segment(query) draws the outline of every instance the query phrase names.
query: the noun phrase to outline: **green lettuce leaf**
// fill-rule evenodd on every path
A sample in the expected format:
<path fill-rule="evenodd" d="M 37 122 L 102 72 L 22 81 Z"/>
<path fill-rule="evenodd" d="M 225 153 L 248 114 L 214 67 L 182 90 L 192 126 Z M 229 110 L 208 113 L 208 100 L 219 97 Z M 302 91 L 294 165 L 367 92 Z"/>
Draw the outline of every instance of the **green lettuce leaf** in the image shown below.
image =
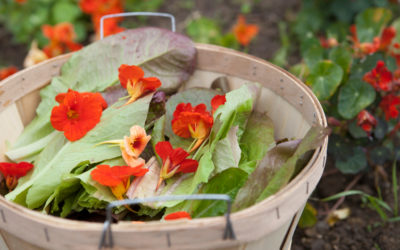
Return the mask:
<path fill-rule="evenodd" d="M 249 84 L 241 87 L 226 94 L 226 103 L 218 108 L 214 115 L 214 124 L 207 144 L 202 148 L 201 152 L 196 159 L 199 158 L 199 165 L 197 171 L 193 174 L 188 174 L 172 178 L 167 181 L 166 187 L 162 190 L 161 195 L 173 195 L 192 194 L 197 191 L 198 187 L 201 183 L 207 183 L 215 168 L 215 165 L 213 159 L 213 153 L 219 141 L 227 137 L 228 134 L 232 127 L 237 127 L 236 137 L 239 139 L 242 134 L 246 126 L 247 120 L 252 111 L 255 96 L 252 90 L 256 84 Z M 170 202 L 166 202 L 158 203 L 157 206 L 173 207 L 182 202 L 183 201 L 172 201 Z M 168 113 L 167 116 L 166 132 L 171 123 L 168 123 Z M 202 102 L 208 105 L 211 102 Z M 168 111 L 168 101 L 166 106 Z M 210 100 L 214 96 L 210 96 Z"/>
<path fill-rule="evenodd" d="M 92 163 L 100 162 L 120 156 L 121 154 L 119 147 L 111 147 L 107 145 L 95 145 L 103 141 L 119 139 L 128 134 L 131 126 L 136 125 L 143 126 L 147 116 L 148 108 L 152 95 L 148 95 L 127 106 L 116 108 L 123 104 L 118 102 L 115 106 L 111 107 L 104 111 L 100 123 L 80 140 L 66 143 L 64 147 L 48 162 L 44 162 L 42 166 L 37 167 L 41 169 L 38 174 L 8 194 L 6 198 L 12 201 L 19 201 L 24 200 L 22 196 L 26 196 L 25 200 L 26 204 L 29 208 L 36 208 L 41 206 L 53 192 L 56 187 L 60 184 L 62 176 L 68 173 L 82 161 L 88 160 Z"/>
<path fill-rule="evenodd" d="M 258 198 L 256 202 L 262 201 L 264 199 L 277 192 L 289 182 L 305 165 L 308 161 L 311 155 L 305 153 L 309 153 L 312 150 L 322 145 L 325 138 L 328 134 L 329 129 L 318 126 L 316 127 L 311 127 L 310 129 L 302 140 L 294 153 L 279 169 L 274 175 L 271 180 Z"/>
<path fill-rule="evenodd" d="M 226 194 L 230 196 L 233 201 L 237 193 L 246 181 L 248 176 L 246 172 L 238 168 L 230 168 L 223 171 L 217 175 L 212 178 L 209 182 L 202 187 L 199 193 L 204 194 Z M 206 200 L 202 201 L 193 201 L 191 215 L 194 218 L 203 217 L 207 217 L 223 215 L 227 209 L 227 205 L 225 201 Z"/>
<path fill-rule="evenodd" d="M 118 82 L 118 69 L 121 64 L 137 65 L 141 66 L 147 75 L 156 76 L 162 81 L 162 87 L 159 89 L 169 92 L 176 90 L 182 82 L 188 78 L 194 69 L 196 51 L 192 42 L 186 37 L 177 33 L 166 30 L 155 28 L 139 28 L 141 29 L 128 30 L 96 42 L 73 54 L 70 58 L 61 68 L 61 76 L 53 78 L 51 84 L 44 88 L 40 93 L 42 101 L 37 109 L 37 117 L 25 129 L 14 145 L 12 149 L 17 149 L 24 146 L 29 148 L 29 145 L 46 136 L 54 130 L 50 123 L 50 118 L 51 110 L 56 104 L 54 98 L 58 93 L 65 92 L 70 88 L 82 92 L 100 92 L 113 85 Z M 42 149 L 35 147 L 35 151 L 39 151 Z"/>
<path fill-rule="evenodd" d="M 296 140 L 297 141 L 292 141 L 280 143 L 269 151 L 250 175 L 246 183 L 239 191 L 233 204 L 233 211 L 237 211 L 253 205 L 257 199 L 271 180 L 275 174 L 279 169 L 289 158 L 295 151 L 300 141 Z M 249 161 L 255 164 L 256 165 L 255 161 Z"/>
<path fill-rule="evenodd" d="M 275 146 L 274 131 L 273 123 L 271 119 L 265 114 L 253 112 L 250 117 L 247 123 L 246 129 L 244 133 L 240 142 L 240 146 L 242 150 L 242 156 L 239 167 L 246 171 L 249 175 L 254 169 L 259 161 L 263 159 L 266 154 L 271 148 Z"/>

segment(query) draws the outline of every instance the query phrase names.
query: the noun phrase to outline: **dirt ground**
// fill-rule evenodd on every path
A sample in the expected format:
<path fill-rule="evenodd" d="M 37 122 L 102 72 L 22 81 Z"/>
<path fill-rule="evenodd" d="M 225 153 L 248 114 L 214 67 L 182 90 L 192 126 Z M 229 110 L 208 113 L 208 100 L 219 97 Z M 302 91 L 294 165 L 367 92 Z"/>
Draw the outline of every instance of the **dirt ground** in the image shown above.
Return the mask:
<path fill-rule="evenodd" d="M 356 196 L 347 198 L 340 208 L 350 208 L 352 214 L 345 220 L 339 221 L 332 228 L 325 222 L 323 213 L 333 206 L 334 202 L 325 203 L 317 200 L 342 191 L 356 176 L 345 176 L 338 173 L 331 167 L 333 161 L 328 158 L 328 166 L 322 179 L 312 197 L 311 203 L 318 211 L 319 221 L 314 228 L 302 229 L 298 228 L 295 233 L 292 246 L 293 250 L 311 249 L 315 250 L 324 249 L 356 250 L 363 249 L 377 249 L 388 250 L 400 248 L 400 222 L 386 224 L 379 226 L 372 225 L 381 222 L 377 213 L 363 205 L 360 198 Z M 260 32 L 257 38 L 250 46 L 249 53 L 264 59 L 270 59 L 280 46 L 279 34 L 277 25 L 279 21 L 284 20 L 298 10 L 300 5 L 300 0 L 269 0 L 259 2 L 255 8 L 246 17 L 249 23 L 257 23 L 260 27 Z M 232 28 L 240 9 L 240 1 L 236 0 L 229 1 L 217 0 L 198 0 L 193 2 L 189 9 L 184 7 L 188 0 L 166 0 L 160 11 L 172 13 L 176 18 L 178 32 L 184 32 L 185 25 L 193 16 L 200 15 L 218 19 L 226 31 Z M 10 33 L 0 25 L 0 66 L 12 64 L 21 68 L 28 46 L 14 44 Z M 377 195 L 374 183 L 374 171 L 364 173 L 353 189 L 361 190 L 373 195 Z M 384 200 L 393 205 L 392 187 L 389 182 L 381 178 L 380 186 Z M 390 176 L 390 167 L 387 167 L 386 172 Z M 149 23 L 155 25 L 155 20 Z"/>

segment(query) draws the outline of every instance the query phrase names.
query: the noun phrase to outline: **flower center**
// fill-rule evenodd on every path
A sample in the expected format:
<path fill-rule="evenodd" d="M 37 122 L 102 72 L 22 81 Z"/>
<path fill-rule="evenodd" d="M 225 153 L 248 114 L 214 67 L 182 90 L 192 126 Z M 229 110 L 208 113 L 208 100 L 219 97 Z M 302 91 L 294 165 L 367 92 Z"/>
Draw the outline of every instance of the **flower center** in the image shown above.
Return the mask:
<path fill-rule="evenodd" d="M 77 112 L 74 110 L 69 110 L 67 113 L 67 115 L 68 119 L 72 120 L 73 119 L 77 119 L 79 116 L 78 112 Z"/>
<path fill-rule="evenodd" d="M 141 145 L 141 140 L 137 138 L 135 139 L 134 140 L 131 144 L 131 147 L 134 149 L 138 149 Z"/>

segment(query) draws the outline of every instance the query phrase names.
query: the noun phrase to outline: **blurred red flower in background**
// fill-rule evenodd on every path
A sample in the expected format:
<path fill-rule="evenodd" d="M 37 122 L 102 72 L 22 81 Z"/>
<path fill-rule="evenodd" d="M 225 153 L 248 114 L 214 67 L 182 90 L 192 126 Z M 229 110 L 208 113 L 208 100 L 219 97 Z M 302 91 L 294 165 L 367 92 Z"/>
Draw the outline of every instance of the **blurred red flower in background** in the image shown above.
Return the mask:
<path fill-rule="evenodd" d="M 18 72 L 18 68 L 17 68 L 14 66 L 10 66 L 5 68 L 0 69 L 0 81 L 3 80 L 17 72 Z"/>
<path fill-rule="evenodd" d="M 376 67 L 369 72 L 368 72 L 364 75 L 363 80 L 367 82 L 373 86 L 377 91 L 381 90 L 384 91 L 388 91 L 392 89 L 392 79 L 393 81 L 392 73 L 385 67 L 385 63 L 381 60 L 377 62 Z"/>

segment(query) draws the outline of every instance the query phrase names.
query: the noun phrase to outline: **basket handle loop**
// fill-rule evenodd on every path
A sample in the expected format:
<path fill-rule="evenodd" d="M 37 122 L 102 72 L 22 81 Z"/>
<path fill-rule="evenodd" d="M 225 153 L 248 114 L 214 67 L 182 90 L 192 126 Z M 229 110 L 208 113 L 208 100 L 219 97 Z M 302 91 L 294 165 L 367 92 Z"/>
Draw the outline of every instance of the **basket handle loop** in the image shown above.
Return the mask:
<path fill-rule="evenodd" d="M 127 12 L 125 13 L 110 14 L 102 16 L 100 20 L 100 39 L 102 40 L 104 37 L 104 20 L 106 19 L 120 17 L 143 16 L 150 16 L 165 17 L 170 18 L 171 22 L 171 29 L 174 33 L 176 31 L 175 18 L 172 14 L 167 13 L 153 12 Z"/>
<path fill-rule="evenodd" d="M 99 246 L 99 249 L 106 247 L 112 248 L 114 245 L 111 227 L 112 221 L 112 208 L 125 205 L 132 205 L 150 202 L 174 201 L 181 200 L 219 200 L 227 202 L 227 210 L 225 215 L 226 219 L 226 224 L 223 236 L 223 240 L 230 239 L 236 239 L 230 218 L 231 208 L 231 200 L 230 196 L 223 194 L 195 194 L 193 195 L 176 195 L 160 196 L 144 198 L 137 198 L 132 200 L 128 199 L 111 202 L 106 209 L 106 219 L 104 223 Z"/>

